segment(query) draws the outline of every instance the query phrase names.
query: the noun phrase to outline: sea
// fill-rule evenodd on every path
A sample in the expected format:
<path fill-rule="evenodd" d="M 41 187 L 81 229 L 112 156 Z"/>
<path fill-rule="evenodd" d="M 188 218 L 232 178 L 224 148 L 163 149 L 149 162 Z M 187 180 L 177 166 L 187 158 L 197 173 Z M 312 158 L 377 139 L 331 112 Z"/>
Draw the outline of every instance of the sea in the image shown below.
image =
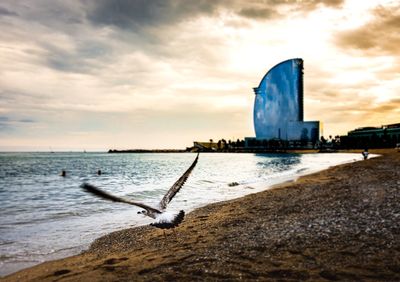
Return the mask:
<path fill-rule="evenodd" d="M 166 192 L 191 164 L 196 157 L 195 153 L 138 153 L 112 154 L 100 152 L 30 153 L 0 153 L 0 277 L 27 267 L 46 261 L 77 254 L 86 249 L 97 238 L 113 231 L 151 223 L 151 219 L 146 218 L 136 213 L 141 209 L 125 204 L 106 201 L 89 194 L 80 188 L 81 183 L 89 183 L 113 194 L 156 206 Z M 328 168 L 335 165 L 362 160 L 361 154 L 334 153 L 304 154 L 261 154 L 239 153 L 201 153 L 197 164 L 186 183 L 167 208 L 172 211 L 184 210 L 188 212 L 211 203 L 233 199 L 268 189 L 279 183 L 294 180 L 300 176 Z M 65 177 L 60 176 L 62 169 L 67 173 Z M 101 175 L 96 174 L 101 169 Z"/>

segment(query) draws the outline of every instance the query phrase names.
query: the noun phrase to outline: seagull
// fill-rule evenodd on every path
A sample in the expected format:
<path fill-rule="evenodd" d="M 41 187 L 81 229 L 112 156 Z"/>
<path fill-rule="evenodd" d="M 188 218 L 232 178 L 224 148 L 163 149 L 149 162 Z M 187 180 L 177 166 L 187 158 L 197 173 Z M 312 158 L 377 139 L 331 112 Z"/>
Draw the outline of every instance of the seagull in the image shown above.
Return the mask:
<path fill-rule="evenodd" d="M 185 215 L 185 213 L 182 209 L 178 214 L 174 214 L 166 211 L 167 205 L 179 191 L 186 181 L 194 168 L 196 166 L 199 155 L 199 152 L 191 165 L 186 171 L 172 186 L 167 192 L 162 199 L 157 207 L 152 207 L 148 205 L 116 196 L 110 194 L 92 185 L 84 182 L 81 186 L 84 190 L 97 196 L 104 199 L 110 200 L 115 202 L 119 202 L 137 206 L 143 209 L 137 213 L 150 217 L 156 220 L 149 225 L 162 229 L 169 229 L 177 227 L 183 220 Z"/>

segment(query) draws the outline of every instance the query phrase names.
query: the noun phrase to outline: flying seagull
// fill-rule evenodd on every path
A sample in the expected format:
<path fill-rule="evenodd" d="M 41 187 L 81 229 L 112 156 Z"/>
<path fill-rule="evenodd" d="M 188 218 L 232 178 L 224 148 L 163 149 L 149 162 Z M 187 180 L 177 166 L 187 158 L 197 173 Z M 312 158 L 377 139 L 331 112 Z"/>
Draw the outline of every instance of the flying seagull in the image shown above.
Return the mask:
<path fill-rule="evenodd" d="M 164 229 L 168 229 L 176 227 L 182 222 L 184 218 L 185 213 L 182 209 L 178 214 L 174 214 L 165 210 L 168 204 L 179 191 L 186 181 L 196 164 L 199 156 L 199 152 L 191 165 L 186 171 L 172 186 L 167 192 L 162 199 L 159 204 L 157 208 L 138 202 L 115 196 L 103 191 L 96 187 L 87 183 L 82 184 L 81 187 L 88 192 L 93 194 L 101 198 L 109 200 L 116 202 L 119 202 L 137 206 L 143 209 L 142 211 L 138 212 L 138 214 L 142 214 L 150 217 L 156 220 L 149 225 L 159 228 Z"/>

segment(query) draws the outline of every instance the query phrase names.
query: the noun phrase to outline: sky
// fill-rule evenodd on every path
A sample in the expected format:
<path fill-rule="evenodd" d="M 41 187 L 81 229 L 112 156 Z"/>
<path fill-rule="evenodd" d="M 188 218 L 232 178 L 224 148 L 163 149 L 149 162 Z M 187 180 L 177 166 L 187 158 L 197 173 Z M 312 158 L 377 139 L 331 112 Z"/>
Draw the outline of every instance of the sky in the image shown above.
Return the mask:
<path fill-rule="evenodd" d="M 255 136 L 253 124 L 254 94 L 252 88 L 257 86 L 266 72 L 280 61 L 301 57 L 304 61 L 304 116 L 306 121 L 319 120 L 323 122 L 324 136 L 345 134 L 356 127 L 383 125 L 400 122 L 400 2 L 388 0 L 365 1 L 355 0 L 160 0 L 28 0 L 2 0 L 0 4 L 0 151 L 98 150 L 144 148 L 184 148 L 193 145 L 192 141 L 225 140 Z"/>

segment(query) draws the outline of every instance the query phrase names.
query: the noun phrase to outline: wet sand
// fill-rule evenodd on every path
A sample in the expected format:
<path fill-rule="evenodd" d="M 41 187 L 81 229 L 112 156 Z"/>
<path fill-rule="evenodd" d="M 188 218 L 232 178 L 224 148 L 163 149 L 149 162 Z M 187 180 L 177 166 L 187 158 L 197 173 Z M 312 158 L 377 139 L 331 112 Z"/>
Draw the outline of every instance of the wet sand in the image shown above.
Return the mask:
<path fill-rule="evenodd" d="M 333 280 L 400 281 L 400 153 L 395 150 L 381 150 L 370 152 L 383 154 L 381 157 L 339 166 L 314 174 L 302 177 L 298 181 L 281 185 L 277 188 L 230 201 L 208 205 L 189 214 L 174 235 L 170 230 L 165 238 L 162 231 L 147 226 L 114 232 L 95 241 L 87 251 L 79 255 L 55 261 L 47 262 L 3 278 L 4 281 L 78 281 L 170 281 L 223 280 L 274 280 L 292 281 L 311 280 L 328 281 Z"/>

